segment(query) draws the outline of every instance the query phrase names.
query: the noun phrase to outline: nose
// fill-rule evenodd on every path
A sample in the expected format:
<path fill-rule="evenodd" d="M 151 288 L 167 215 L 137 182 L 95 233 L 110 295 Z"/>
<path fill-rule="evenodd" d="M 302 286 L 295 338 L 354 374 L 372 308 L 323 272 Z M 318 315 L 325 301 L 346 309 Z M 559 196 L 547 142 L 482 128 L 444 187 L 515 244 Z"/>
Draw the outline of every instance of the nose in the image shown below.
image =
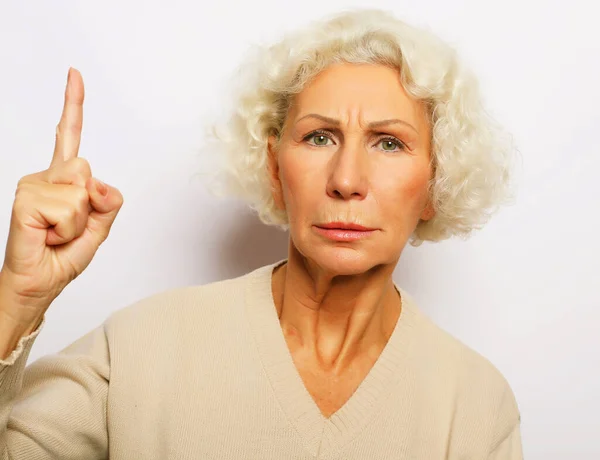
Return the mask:
<path fill-rule="evenodd" d="M 327 189 L 327 194 L 332 198 L 348 200 L 351 199 L 357 199 L 362 200 L 367 196 L 368 190 L 368 160 L 367 153 L 363 147 L 358 145 L 352 146 L 347 144 L 336 152 L 331 162 L 331 171 L 328 178 Z"/>

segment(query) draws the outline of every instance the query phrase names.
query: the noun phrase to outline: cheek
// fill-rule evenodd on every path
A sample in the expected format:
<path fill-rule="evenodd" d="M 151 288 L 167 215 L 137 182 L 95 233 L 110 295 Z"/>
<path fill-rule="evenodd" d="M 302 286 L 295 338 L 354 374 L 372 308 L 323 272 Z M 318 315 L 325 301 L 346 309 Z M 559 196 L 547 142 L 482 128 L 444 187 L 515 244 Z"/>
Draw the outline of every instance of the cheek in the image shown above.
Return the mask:
<path fill-rule="evenodd" d="M 429 169 L 427 164 L 421 164 L 420 162 L 412 165 L 407 164 L 402 168 L 384 168 L 380 170 L 378 185 L 378 194 L 381 198 L 378 200 L 382 206 L 386 207 L 390 214 L 402 220 L 413 220 L 418 219 L 423 208 L 427 202 L 427 189 L 429 178 Z"/>
<path fill-rule="evenodd" d="M 427 188 L 429 179 L 429 175 L 428 171 L 424 170 L 406 179 L 403 190 L 407 197 L 420 208 L 425 202 L 427 198 Z"/>
<path fill-rule="evenodd" d="M 294 219 L 297 212 L 302 210 L 303 207 L 310 206 L 318 191 L 318 187 L 315 187 L 315 176 L 314 172 L 306 162 L 299 161 L 297 155 L 287 154 L 283 154 L 280 158 L 280 174 L 283 196 L 290 219 Z"/>

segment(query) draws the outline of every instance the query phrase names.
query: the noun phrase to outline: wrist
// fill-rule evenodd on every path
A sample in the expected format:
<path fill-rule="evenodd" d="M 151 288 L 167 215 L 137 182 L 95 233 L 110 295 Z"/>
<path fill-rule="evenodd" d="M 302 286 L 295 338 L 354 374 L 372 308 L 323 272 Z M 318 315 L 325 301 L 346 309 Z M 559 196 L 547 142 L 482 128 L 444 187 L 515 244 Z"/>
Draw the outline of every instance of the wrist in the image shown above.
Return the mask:
<path fill-rule="evenodd" d="M 20 335 L 28 334 L 37 329 L 43 318 L 45 310 L 26 305 L 21 302 L 18 295 L 13 292 L 10 282 L 7 278 L 6 272 L 0 271 L 0 325 L 1 329 L 0 338 L 5 333 L 12 331 Z"/>
<path fill-rule="evenodd" d="M 0 310 L 0 360 L 6 360 L 16 348 L 21 338 L 28 336 L 38 328 L 43 318 L 43 316 L 37 324 L 27 325 L 20 323 L 15 323 L 11 315 L 6 314 L 5 312 Z"/>

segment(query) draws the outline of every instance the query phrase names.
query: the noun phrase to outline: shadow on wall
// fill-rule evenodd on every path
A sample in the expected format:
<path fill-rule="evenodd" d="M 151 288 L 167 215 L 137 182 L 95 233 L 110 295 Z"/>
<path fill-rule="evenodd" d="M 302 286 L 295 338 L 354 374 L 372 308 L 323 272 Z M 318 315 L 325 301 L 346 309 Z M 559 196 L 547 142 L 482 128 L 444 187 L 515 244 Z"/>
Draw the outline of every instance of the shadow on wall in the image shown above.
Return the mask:
<path fill-rule="evenodd" d="M 217 253 L 212 259 L 215 263 L 215 274 L 220 279 L 227 279 L 243 275 L 259 267 L 276 262 L 287 257 L 287 253 L 289 233 L 273 226 L 264 225 L 255 214 L 245 207 L 234 213 L 235 217 L 224 226 L 215 249 Z"/>

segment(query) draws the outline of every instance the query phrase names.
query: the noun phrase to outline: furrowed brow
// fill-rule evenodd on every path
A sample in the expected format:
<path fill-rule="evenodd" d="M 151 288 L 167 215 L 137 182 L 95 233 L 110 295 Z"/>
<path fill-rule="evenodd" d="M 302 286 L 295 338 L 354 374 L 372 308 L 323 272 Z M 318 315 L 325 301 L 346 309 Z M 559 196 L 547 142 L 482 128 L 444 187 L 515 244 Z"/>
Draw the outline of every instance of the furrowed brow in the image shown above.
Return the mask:
<path fill-rule="evenodd" d="M 409 123 L 403 120 L 399 119 L 387 119 L 385 120 L 375 121 L 368 124 L 369 129 L 374 129 L 378 128 L 392 124 L 400 124 L 404 125 L 408 127 L 418 134 L 418 131 Z M 313 113 L 304 116 L 298 119 L 297 122 L 307 118 L 314 118 L 334 126 L 340 126 L 340 121 L 336 119 Z"/>

